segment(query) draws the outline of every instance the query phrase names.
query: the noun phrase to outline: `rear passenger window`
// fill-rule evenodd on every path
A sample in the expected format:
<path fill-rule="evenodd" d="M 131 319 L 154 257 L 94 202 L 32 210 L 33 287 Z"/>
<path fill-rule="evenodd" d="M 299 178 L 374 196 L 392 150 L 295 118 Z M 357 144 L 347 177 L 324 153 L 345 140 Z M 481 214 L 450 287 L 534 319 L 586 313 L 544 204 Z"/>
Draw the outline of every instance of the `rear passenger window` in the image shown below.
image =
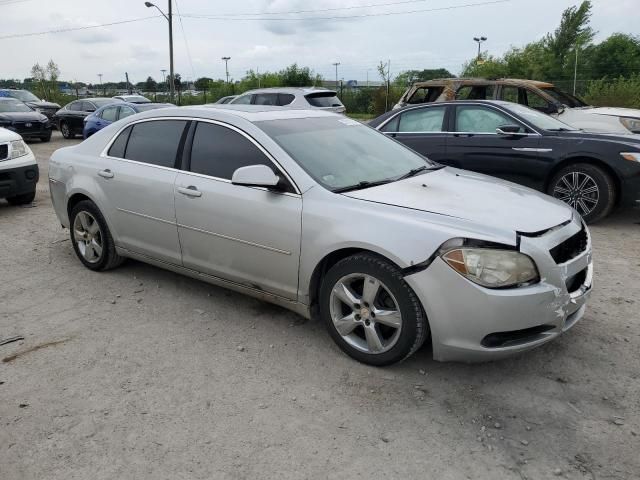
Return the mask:
<path fill-rule="evenodd" d="M 410 98 L 407 103 L 412 104 L 428 103 L 435 102 L 439 97 L 442 93 L 444 89 L 443 87 L 424 87 L 422 88 L 418 88 Z"/>
<path fill-rule="evenodd" d="M 481 100 L 492 99 L 494 94 L 493 89 L 495 88 L 491 85 L 482 86 L 475 85 L 473 86 L 465 86 L 459 89 L 456 95 L 456 100 Z"/>
<path fill-rule="evenodd" d="M 188 122 L 181 120 L 158 120 L 135 124 L 132 129 L 126 148 L 125 156 L 124 158 L 164 167 L 174 167 L 178 150 L 183 133 Z"/>
<path fill-rule="evenodd" d="M 431 108 L 421 108 L 405 112 L 400 117 L 398 132 L 441 132 L 445 113 L 445 107 L 433 107 Z"/>
<path fill-rule="evenodd" d="M 294 100 L 295 96 L 291 94 L 280 93 L 279 95 L 278 93 L 278 105 L 283 106 L 285 106 L 291 104 Z"/>
<path fill-rule="evenodd" d="M 260 164 L 268 166 L 278 173 L 273 164 L 257 146 L 248 139 L 236 131 L 219 125 L 201 122 L 197 124 L 192 144 L 190 169 L 192 172 L 230 180 L 236 169 L 247 166 Z"/>
<path fill-rule="evenodd" d="M 263 93 L 261 94 L 256 94 L 254 100 L 254 105 L 259 105 L 276 106 L 278 103 L 278 93 Z"/>
<path fill-rule="evenodd" d="M 128 127 L 120 133 L 116 139 L 112 144 L 107 153 L 108 156 L 119 158 L 124 158 L 126 145 L 128 140 L 131 129 L 131 127 Z"/>

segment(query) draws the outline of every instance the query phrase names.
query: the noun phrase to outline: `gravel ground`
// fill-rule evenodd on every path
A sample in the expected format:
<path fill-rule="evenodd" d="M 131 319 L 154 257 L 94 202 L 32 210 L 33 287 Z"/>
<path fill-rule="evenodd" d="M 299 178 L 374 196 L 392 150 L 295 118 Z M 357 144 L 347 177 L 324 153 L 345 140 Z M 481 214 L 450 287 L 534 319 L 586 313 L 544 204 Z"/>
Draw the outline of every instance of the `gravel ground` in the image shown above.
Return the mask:
<path fill-rule="evenodd" d="M 49 199 L 46 162 L 53 149 L 72 144 L 55 133 L 51 144 L 31 143 L 40 165 L 41 179 L 34 208 L 17 208 L 0 201 L 0 339 L 22 334 L 25 340 L 0 347 L 0 480 L 55 479 L 304 479 L 327 478 L 540 479 L 549 478 L 640 479 L 640 211 L 624 211 L 593 227 L 597 284 L 585 317 L 569 334 L 535 351 L 505 361 L 476 365 L 434 363 L 428 346 L 402 365 L 381 369 L 358 364 L 339 352 L 318 322 L 308 321 L 280 308 L 131 260 L 117 270 L 100 274 L 85 269 L 75 257 L 66 232 L 58 224 Z"/>

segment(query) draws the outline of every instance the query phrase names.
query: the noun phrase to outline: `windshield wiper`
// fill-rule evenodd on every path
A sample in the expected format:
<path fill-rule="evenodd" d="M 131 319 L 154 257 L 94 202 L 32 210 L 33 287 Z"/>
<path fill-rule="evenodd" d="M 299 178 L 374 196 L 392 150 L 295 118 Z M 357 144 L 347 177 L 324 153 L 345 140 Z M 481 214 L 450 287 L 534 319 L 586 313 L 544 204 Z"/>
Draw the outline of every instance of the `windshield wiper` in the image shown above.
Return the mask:
<path fill-rule="evenodd" d="M 394 181 L 393 179 L 383 179 L 385 180 L 373 181 L 374 182 L 366 181 L 362 181 L 356 184 L 338 188 L 331 191 L 335 193 L 341 193 L 368 188 L 385 184 L 390 183 Z"/>
<path fill-rule="evenodd" d="M 422 166 L 412 169 L 408 172 L 405 174 L 401 176 L 396 178 L 396 180 L 401 180 L 415 176 L 423 172 L 427 171 L 431 171 L 438 170 L 445 167 L 443 166 L 445 165 L 434 165 L 432 166 Z"/>

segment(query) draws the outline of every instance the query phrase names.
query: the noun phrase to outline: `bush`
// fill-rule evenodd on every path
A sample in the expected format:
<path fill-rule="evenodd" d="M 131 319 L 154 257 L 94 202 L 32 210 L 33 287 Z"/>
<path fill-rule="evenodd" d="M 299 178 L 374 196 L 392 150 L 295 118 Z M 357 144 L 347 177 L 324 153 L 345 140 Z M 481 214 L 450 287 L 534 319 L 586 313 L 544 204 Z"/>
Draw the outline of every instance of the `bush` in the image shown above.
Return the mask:
<path fill-rule="evenodd" d="M 619 107 L 640 108 L 640 75 L 635 75 L 627 78 L 621 77 L 617 79 L 613 80 L 602 79 L 591 82 L 587 87 L 584 98 L 587 103 L 597 106 Z"/>

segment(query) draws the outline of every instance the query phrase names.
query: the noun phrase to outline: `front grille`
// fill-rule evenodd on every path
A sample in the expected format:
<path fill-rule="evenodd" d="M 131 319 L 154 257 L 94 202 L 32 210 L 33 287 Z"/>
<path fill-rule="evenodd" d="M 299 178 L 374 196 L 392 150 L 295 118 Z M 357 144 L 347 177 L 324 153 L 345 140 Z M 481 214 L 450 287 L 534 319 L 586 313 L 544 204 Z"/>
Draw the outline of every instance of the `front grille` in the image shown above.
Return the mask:
<path fill-rule="evenodd" d="M 13 127 L 20 132 L 37 132 L 41 130 L 43 124 L 37 120 L 33 122 L 13 122 Z M 27 126 L 28 123 L 31 126 Z"/>
<path fill-rule="evenodd" d="M 576 257 L 586 250 L 588 243 L 588 237 L 585 226 L 583 225 L 581 230 L 577 233 L 550 250 L 550 253 L 555 262 L 558 264 L 564 263 Z"/>
<path fill-rule="evenodd" d="M 8 156 L 8 144 L 1 144 L 0 147 L 0 161 L 2 160 L 6 160 Z"/>
<path fill-rule="evenodd" d="M 587 267 L 575 275 L 567 279 L 565 283 L 569 293 L 572 293 L 576 291 L 581 288 L 584 283 L 586 279 L 587 273 Z"/>

